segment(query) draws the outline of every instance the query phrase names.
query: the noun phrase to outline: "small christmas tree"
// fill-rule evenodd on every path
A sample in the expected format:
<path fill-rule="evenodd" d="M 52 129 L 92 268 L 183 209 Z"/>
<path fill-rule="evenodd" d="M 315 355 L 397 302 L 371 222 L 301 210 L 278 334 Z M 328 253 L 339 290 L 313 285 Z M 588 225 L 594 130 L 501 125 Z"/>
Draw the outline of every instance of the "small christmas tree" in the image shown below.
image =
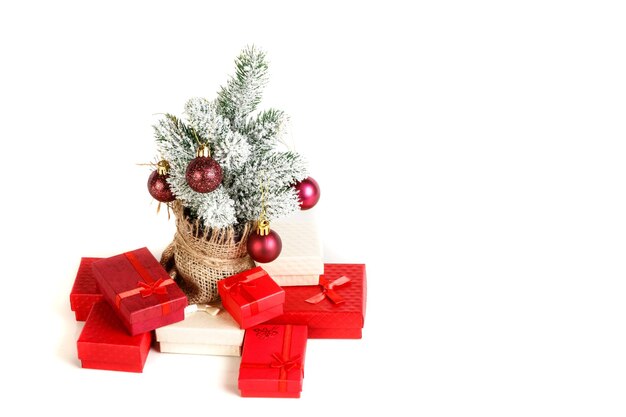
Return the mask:
<path fill-rule="evenodd" d="M 258 218 L 261 211 L 262 182 L 266 188 L 265 200 L 267 218 L 271 220 L 285 216 L 300 209 L 298 194 L 293 185 L 307 177 L 307 171 L 303 159 L 300 155 L 285 148 L 280 140 L 287 117 L 283 111 L 272 109 L 256 112 L 267 78 L 268 65 L 264 53 L 253 46 L 242 51 L 236 60 L 236 73 L 219 92 L 217 98 L 211 101 L 203 98 L 193 98 L 185 104 L 184 119 L 168 114 L 154 126 L 157 145 L 162 158 L 169 162 L 169 176 L 167 181 L 174 195 L 188 210 L 191 219 L 199 219 L 205 228 L 221 229 L 231 227 L 238 229 L 243 225 Z M 201 193 L 191 188 L 186 177 L 187 170 L 201 145 L 208 145 L 211 156 L 221 167 L 222 180 L 220 185 L 211 192 Z"/>
<path fill-rule="evenodd" d="M 148 181 L 148 191 L 158 201 L 172 204 L 176 218 L 177 231 L 172 242 L 163 252 L 161 262 L 187 295 L 190 303 L 207 303 L 217 299 L 217 282 L 254 266 L 254 261 L 269 262 L 279 257 L 282 246 L 280 236 L 270 228 L 269 222 L 298 210 L 310 209 L 319 200 L 319 188 L 312 178 L 308 177 L 303 159 L 297 154 L 287 149 L 280 141 L 286 116 L 282 111 L 273 109 L 257 112 L 267 78 L 267 64 L 264 53 L 253 47 L 247 47 L 236 60 L 236 73 L 219 92 L 215 100 L 196 98 L 187 101 L 182 119 L 168 113 L 154 127 L 157 144 L 162 159 Z"/>

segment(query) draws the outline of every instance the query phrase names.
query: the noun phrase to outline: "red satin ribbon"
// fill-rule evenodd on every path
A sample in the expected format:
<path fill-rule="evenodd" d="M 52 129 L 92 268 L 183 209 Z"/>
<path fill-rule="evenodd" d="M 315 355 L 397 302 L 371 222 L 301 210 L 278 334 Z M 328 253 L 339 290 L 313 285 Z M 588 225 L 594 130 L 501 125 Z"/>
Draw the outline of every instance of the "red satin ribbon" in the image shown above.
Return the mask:
<path fill-rule="evenodd" d="M 288 371 L 302 368 L 302 359 L 301 355 L 296 355 L 295 357 L 291 357 L 291 345 L 293 329 L 291 325 L 285 325 L 285 330 L 283 338 L 283 344 L 281 353 L 276 353 L 272 354 L 273 361 L 268 364 L 246 363 L 242 363 L 241 366 L 245 368 L 261 369 L 268 368 L 279 369 L 278 388 L 278 392 L 287 392 L 287 381 Z"/>
<path fill-rule="evenodd" d="M 295 368 L 299 369 L 301 365 L 300 360 L 301 362 L 301 355 L 298 355 L 292 358 L 286 360 L 277 353 L 275 353 L 271 356 L 275 359 L 275 362 L 271 363 L 269 367 L 276 368 L 282 370 L 288 371 Z"/>
<path fill-rule="evenodd" d="M 166 279 L 161 278 L 155 282 L 151 284 L 146 283 L 138 280 L 138 285 L 141 287 L 140 292 L 141 296 L 145 298 L 153 294 L 167 294 L 167 289 L 165 286 Z"/>
<path fill-rule="evenodd" d="M 250 306 L 251 314 L 255 315 L 259 313 L 258 301 L 255 298 L 247 289 L 249 287 L 255 287 L 256 283 L 252 281 L 267 274 L 262 270 L 249 275 L 237 277 L 233 280 L 234 282 L 224 285 L 224 288 L 233 296 L 240 294 Z"/>
<path fill-rule="evenodd" d="M 319 284 L 323 288 L 322 292 L 311 297 L 305 300 L 307 302 L 312 304 L 316 304 L 320 302 L 327 297 L 335 304 L 339 304 L 344 302 L 344 299 L 336 292 L 334 290 L 335 287 L 345 284 L 351 280 L 344 276 L 341 277 L 333 281 L 328 280 L 324 277 L 320 275 Z"/>
<path fill-rule="evenodd" d="M 140 293 L 143 298 L 153 295 L 157 295 L 161 304 L 162 314 L 166 315 L 171 312 L 171 308 L 167 294 L 166 286 L 176 283 L 170 278 L 166 279 L 160 278 L 156 280 L 151 276 L 149 271 L 145 268 L 137 258 L 133 252 L 123 253 L 135 270 L 144 281 L 137 281 L 138 286 L 130 290 L 117 294 L 115 302 L 117 308 L 119 309 L 123 299 Z"/>

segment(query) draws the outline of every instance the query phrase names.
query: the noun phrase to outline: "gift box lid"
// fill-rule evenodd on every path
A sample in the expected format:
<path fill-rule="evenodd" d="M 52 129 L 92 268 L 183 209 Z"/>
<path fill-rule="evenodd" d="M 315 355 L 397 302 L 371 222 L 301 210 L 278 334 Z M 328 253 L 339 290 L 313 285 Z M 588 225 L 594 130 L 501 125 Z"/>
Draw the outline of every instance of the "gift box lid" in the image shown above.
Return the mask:
<path fill-rule="evenodd" d="M 277 305 L 284 303 L 285 297 L 285 293 L 283 289 L 275 283 L 272 279 L 262 267 L 255 267 L 219 281 L 218 284 L 218 291 L 222 299 L 224 304 L 228 304 L 229 311 L 235 315 L 241 314 L 241 317 L 248 317 L 253 315 L 260 311 L 267 310 Z M 236 307 L 236 311 L 233 311 L 231 307 Z M 230 301 L 234 301 L 235 306 Z"/>
<path fill-rule="evenodd" d="M 321 275 L 323 271 L 323 255 L 322 242 L 320 238 L 317 225 L 313 213 L 308 211 L 302 211 L 289 218 L 272 222 L 272 228 L 281 236 L 282 248 L 280 256 L 274 261 L 267 263 L 256 263 L 264 268 L 270 276 L 295 275 Z"/>
<path fill-rule="evenodd" d="M 93 303 L 101 299 L 102 295 L 97 286 L 96 280 L 92 270 L 92 264 L 96 261 L 100 260 L 102 258 L 86 257 L 82 257 L 80 263 L 76 277 L 71 290 L 70 297 L 70 304 L 72 312 L 81 309 L 84 305 L 89 304 L 85 308 L 90 308 Z"/>
<path fill-rule="evenodd" d="M 141 322 L 167 315 L 171 312 L 182 310 L 187 304 L 187 298 L 184 294 L 146 247 L 94 262 L 93 269 L 99 288 L 109 303 L 116 308 L 124 319 L 129 323 Z"/>
<path fill-rule="evenodd" d="M 103 300 L 94 304 L 80 335 L 77 342 L 78 356 L 81 361 L 94 361 L 102 363 L 135 364 L 143 364 L 148 354 L 152 338 L 150 332 L 132 336 L 127 333 L 121 321 L 111 306 Z"/>
<path fill-rule="evenodd" d="M 284 287 L 285 295 L 284 314 L 278 317 L 270 320 L 266 323 L 281 324 L 288 323 L 306 325 L 317 328 L 363 328 L 366 306 L 366 270 L 364 264 L 325 264 L 324 274 L 320 279 L 328 283 L 346 281 L 336 281 L 345 276 L 349 281 L 333 287 L 334 294 L 332 296 L 338 297 L 335 303 L 328 294 L 324 294 L 324 289 L 321 285 Z M 312 299 L 318 297 L 319 301 L 314 303 Z"/>
<path fill-rule="evenodd" d="M 228 345 L 241 346 L 244 336 L 244 332 L 226 310 L 221 307 L 221 305 L 211 306 L 204 304 L 192 304 L 185 308 L 185 320 L 156 329 L 156 335 L 157 341 L 162 342 L 192 344 Z"/>
<path fill-rule="evenodd" d="M 92 271 L 92 264 L 103 258 L 89 257 L 82 257 L 80 263 L 74 283 L 70 294 L 101 294 L 97 286 L 96 280 Z"/>
<path fill-rule="evenodd" d="M 302 386 L 307 338 L 307 326 L 289 325 L 259 325 L 246 330 L 244 341 L 242 357 L 240 368 L 238 384 L 241 391 L 255 392 L 301 392 Z"/>

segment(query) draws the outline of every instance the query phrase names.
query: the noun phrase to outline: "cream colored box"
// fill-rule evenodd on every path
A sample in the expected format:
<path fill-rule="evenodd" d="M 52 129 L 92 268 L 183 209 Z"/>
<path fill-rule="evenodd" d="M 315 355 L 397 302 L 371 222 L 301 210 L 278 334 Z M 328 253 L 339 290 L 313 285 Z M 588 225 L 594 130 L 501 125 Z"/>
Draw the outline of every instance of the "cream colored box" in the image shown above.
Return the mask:
<path fill-rule="evenodd" d="M 319 285 L 319 274 L 313 275 L 284 275 L 270 276 L 281 286 L 302 286 Z"/>
<path fill-rule="evenodd" d="M 280 235 L 282 243 L 282 251 L 280 255 L 275 261 L 268 263 L 257 263 L 257 265 L 263 267 L 274 280 L 282 286 L 318 285 L 319 277 L 323 273 L 324 269 L 322 244 L 319 234 L 314 214 L 308 211 L 302 211 L 288 218 L 270 223 L 270 227 Z"/>
<path fill-rule="evenodd" d="M 241 346 L 229 345 L 217 345 L 193 343 L 180 343 L 158 342 L 159 351 L 165 353 L 196 354 L 207 355 L 230 356 L 241 356 Z"/>
<path fill-rule="evenodd" d="M 200 304 L 188 306 L 185 310 L 185 320 L 156 329 L 156 338 L 161 352 L 195 354 L 241 356 L 241 348 L 245 331 L 241 329 L 235 321 L 225 309 Z"/>

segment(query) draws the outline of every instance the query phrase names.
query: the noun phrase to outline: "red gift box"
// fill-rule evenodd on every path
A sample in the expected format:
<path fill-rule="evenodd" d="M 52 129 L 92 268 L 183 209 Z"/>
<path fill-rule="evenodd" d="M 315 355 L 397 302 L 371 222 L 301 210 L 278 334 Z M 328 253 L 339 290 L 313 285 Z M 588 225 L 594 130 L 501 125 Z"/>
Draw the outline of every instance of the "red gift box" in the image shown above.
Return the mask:
<path fill-rule="evenodd" d="M 276 318 L 270 320 L 265 324 L 281 324 L 308 325 L 308 338 L 358 339 L 362 337 L 366 306 L 366 272 L 364 264 L 324 264 L 324 275 L 320 277 L 320 285 L 314 286 L 299 286 L 283 287 L 286 294 L 284 309 L 284 314 Z"/>
<path fill-rule="evenodd" d="M 71 310 L 75 312 L 76 321 L 85 321 L 95 303 L 103 299 L 102 295 L 98 289 L 96 281 L 92 271 L 92 263 L 102 258 L 90 258 L 82 257 L 79 267 L 70 295 L 70 302 Z"/>
<path fill-rule="evenodd" d="M 242 360 L 240 366 L 238 384 L 242 397 L 268 397 L 299 398 L 301 393 L 304 374 L 304 366 L 307 336 L 307 326 L 279 325 L 260 325 L 246 330 L 243 346 Z"/>
<path fill-rule="evenodd" d="M 283 304 L 285 300 L 285 291 L 273 281 L 264 269 L 256 267 L 219 281 L 218 290 L 224 307 L 239 324 L 242 329 L 246 329 L 281 315 L 283 311 Z"/>
<path fill-rule="evenodd" d="M 128 335 L 125 328 L 113 309 L 106 302 L 102 301 L 94 305 L 86 321 L 77 343 L 78 357 L 81 361 L 83 368 L 123 371 L 130 372 L 142 372 L 150 347 L 153 334 L 149 332 L 133 336 Z"/>
<path fill-rule="evenodd" d="M 131 335 L 141 334 L 184 319 L 184 308 L 187 304 L 187 298 L 161 265 L 145 247 L 137 250 L 97 261 L 93 263 L 93 270 L 99 287 L 105 298 L 114 309 Z"/>

